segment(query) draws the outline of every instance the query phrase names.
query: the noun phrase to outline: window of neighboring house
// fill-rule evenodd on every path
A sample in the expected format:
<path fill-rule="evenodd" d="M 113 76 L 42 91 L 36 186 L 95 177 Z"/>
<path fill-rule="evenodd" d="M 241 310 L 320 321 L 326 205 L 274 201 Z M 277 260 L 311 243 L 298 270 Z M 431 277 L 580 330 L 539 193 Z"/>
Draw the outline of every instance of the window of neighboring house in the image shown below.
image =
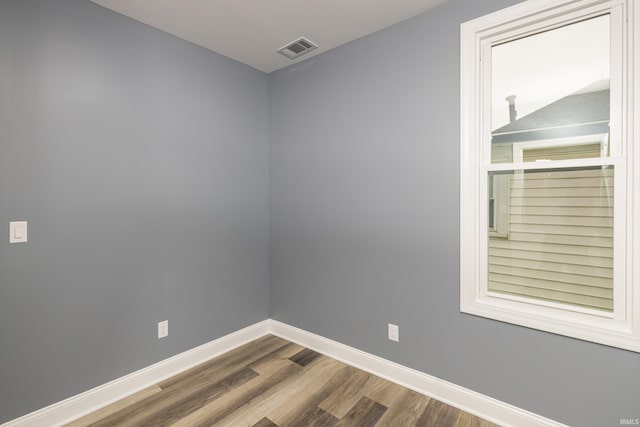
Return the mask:
<path fill-rule="evenodd" d="M 532 0 L 461 25 L 461 93 L 461 311 L 640 352 L 640 282 L 640 246 L 638 231 L 640 224 L 640 150 L 638 146 L 640 97 L 639 58 L 632 55 L 640 44 L 640 2 L 636 0 Z"/>
<path fill-rule="evenodd" d="M 494 174 L 488 180 L 488 195 L 489 235 L 493 237 L 498 237 L 507 238 L 509 230 L 509 193 L 510 181 L 509 176 L 502 174 Z"/>

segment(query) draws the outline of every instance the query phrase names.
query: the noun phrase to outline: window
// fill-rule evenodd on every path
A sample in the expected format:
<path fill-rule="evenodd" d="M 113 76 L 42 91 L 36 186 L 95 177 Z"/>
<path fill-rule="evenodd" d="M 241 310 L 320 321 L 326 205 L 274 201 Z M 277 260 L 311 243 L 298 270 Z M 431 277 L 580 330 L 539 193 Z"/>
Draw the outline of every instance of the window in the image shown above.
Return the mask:
<path fill-rule="evenodd" d="M 461 311 L 498 320 L 640 352 L 640 77 L 640 58 L 634 54 L 640 46 L 640 2 L 636 0 L 532 0 L 461 25 Z"/>

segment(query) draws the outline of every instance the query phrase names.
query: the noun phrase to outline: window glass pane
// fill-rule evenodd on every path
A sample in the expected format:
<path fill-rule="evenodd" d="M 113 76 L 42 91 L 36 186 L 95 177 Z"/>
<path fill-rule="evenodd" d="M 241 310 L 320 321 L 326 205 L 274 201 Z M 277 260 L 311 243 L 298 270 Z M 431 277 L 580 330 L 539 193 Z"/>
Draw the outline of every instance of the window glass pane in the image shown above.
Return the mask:
<path fill-rule="evenodd" d="M 491 158 L 492 163 L 502 163 L 609 156 L 608 140 L 610 109 L 609 81 L 610 77 L 610 15 L 604 15 L 498 45 L 492 47 L 492 71 L 491 75 L 492 97 L 491 126 L 492 131 Z M 526 156 L 525 150 L 544 149 L 548 151 Z"/>
<path fill-rule="evenodd" d="M 488 248 L 488 289 L 493 292 L 584 307 L 611 312 L 613 307 L 613 166 L 585 168 L 498 172 L 490 172 L 488 177 L 495 187 L 500 180 L 505 182 L 507 191 L 488 192 L 493 201 L 488 207 L 505 206 L 505 234 L 494 233 L 495 228 L 489 229 Z M 493 216 L 497 227 L 503 215 L 496 211 Z"/>

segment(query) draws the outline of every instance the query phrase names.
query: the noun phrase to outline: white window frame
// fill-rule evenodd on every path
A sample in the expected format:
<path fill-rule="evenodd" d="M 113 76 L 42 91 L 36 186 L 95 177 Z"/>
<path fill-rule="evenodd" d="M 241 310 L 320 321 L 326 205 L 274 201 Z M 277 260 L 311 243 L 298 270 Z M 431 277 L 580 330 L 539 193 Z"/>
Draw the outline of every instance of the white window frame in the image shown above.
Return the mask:
<path fill-rule="evenodd" d="M 640 0 L 531 0 L 465 23 L 461 27 L 461 119 L 460 270 L 461 282 L 460 311 L 467 313 L 633 351 L 640 352 L 640 80 L 640 56 L 635 52 L 640 46 Z M 553 168 L 612 165 L 615 173 L 614 219 L 614 310 L 608 312 L 492 292 L 488 291 L 488 226 L 487 176 L 490 171 L 547 169 L 553 163 Z M 610 156 L 606 158 L 563 160 L 523 163 L 491 164 L 491 46 L 607 13 L 611 15 L 611 123 Z"/>

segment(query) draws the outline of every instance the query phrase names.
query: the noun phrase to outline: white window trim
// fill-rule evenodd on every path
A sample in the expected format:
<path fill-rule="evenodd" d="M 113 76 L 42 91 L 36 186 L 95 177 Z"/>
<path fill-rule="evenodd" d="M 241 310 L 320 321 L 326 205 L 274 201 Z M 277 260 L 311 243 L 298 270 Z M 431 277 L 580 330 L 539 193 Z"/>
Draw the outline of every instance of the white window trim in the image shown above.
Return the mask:
<path fill-rule="evenodd" d="M 633 51 L 640 47 L 640 0 L 531 0 L 462 24 L 461 29 L 461 160 L 460 229 L 461 290 L 460 307 L 463 312 L 620 348 L 640 352 L 640 184 L 640 77 L 640 56 Z M 491 70 L 490 56 L 492 43 L 504 42 L 600 14 L 611 12 L 612 40 L 622 40 L 620 44 L 612 43 L 612 56 L 622 57 L 622 66 L 611 69 L 611 122 L 619 124 L 612 127 L 610 158 L 602 159 L 582 159 L 567 161 L 554 161 L 554 168 L 611 164 L 615 172 L 615 213 L 614 298 L 614 313 L 487 292 L 487 251 L 482 249 L 487 240 L 487 171 L 503 170 L 506 166 L 490 164 L 490 113 L 490 102 L 484 77 Z M 543 169 L 548 162 L 510 163 L 508 169 Z"/>

